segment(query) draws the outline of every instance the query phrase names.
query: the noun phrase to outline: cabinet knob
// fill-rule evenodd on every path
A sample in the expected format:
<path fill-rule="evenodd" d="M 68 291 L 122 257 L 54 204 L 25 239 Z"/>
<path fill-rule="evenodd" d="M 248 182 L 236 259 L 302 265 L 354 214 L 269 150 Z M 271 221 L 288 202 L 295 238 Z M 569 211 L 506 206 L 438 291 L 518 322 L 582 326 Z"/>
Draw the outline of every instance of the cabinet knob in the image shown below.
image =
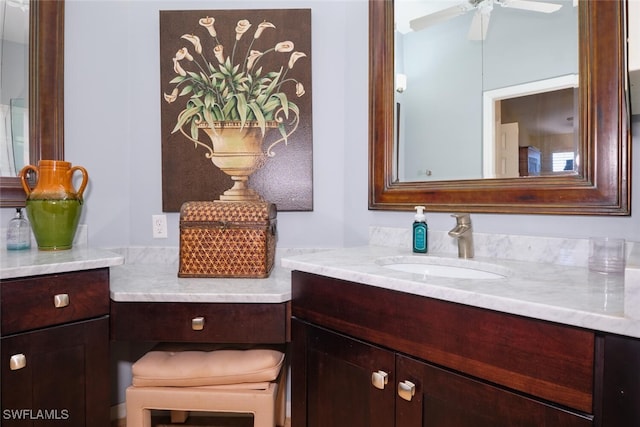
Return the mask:
<path fill-rule="evenodd" d="M 200 316 L 192 319 L 192 330 L 197 331 L 203 330 L 204 328 L 204 324 L 205 320 L 204 317 Z"/>
<path fill-rule="evenodd" d="M 66 294 L 58 294 L 54 295 L 54 306 L 57 308 L 63 308 L 69 305 L 69 298 L 68 294 L 64 293 Z"/>
<path fill-rule="evenodd" d="M 18 370 L 23 368 L 26 367 L 26 356 L 23 354 L 15 354 L 10 357 L 10 370 Z"/>
<path fill-rule="evenodd" d="M 372 385 L 378 389 L 383 390 L 388 382 L 388 374 L 385 372 L 381 370 L 372 373 L 372 377 L 371 379 Z"/>
<path fill-rule="evenodd" d="M 397 390 L 399 397 L 407 401 L 411 401 L 415 393 L 415 384 L 407 380 L 404 381 L 400 382 L 399 381 Z"/>

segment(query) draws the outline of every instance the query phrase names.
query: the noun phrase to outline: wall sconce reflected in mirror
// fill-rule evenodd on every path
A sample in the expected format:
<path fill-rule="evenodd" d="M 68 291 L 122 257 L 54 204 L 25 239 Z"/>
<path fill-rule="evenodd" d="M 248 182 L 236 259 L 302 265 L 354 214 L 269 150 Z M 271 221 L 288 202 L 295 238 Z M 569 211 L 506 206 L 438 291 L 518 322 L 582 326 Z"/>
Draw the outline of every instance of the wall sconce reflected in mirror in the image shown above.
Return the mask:
<path fill-rule="evenodd" d="M 396 77 L 396 90 L 398 93 L 402 93 L 406 90 L 407 86 L 407 76 L 404 74 L 397 74 Z"/>

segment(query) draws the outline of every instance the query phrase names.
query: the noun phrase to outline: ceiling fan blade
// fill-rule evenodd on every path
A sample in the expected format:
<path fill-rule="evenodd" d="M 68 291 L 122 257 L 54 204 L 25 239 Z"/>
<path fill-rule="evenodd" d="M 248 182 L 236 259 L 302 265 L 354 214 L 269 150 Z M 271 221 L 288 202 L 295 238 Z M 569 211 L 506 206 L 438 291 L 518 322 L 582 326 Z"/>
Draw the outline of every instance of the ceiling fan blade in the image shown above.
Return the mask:
<path fill-rule="evenodd" d="M 488 28 L 490 17 L 491 16 L 490 11 L 484 12 L 480 9 L 475 12 L 469 30 L 468 36 L 469 40 L 480 41 L 485 40 Z"/>
<path fill-rule="evenodd" d="M 418 18 L 412 19 L 409 23 L 410 28 L 414 31 L 420 31 L 439 22 L 441 22 L 461 15 L 474 8 L 470 4 L 465 2 L 430 14 L 428 14 Z"/>
<path fill-rule="evenodd" d="M 497 0 L 496 2 L 500 4 L 501 6 L 511 8 L 546 13 L 550 13 L 558 11 L 562 6 L 561 4 L 557 4 L 527 0 Z"/>

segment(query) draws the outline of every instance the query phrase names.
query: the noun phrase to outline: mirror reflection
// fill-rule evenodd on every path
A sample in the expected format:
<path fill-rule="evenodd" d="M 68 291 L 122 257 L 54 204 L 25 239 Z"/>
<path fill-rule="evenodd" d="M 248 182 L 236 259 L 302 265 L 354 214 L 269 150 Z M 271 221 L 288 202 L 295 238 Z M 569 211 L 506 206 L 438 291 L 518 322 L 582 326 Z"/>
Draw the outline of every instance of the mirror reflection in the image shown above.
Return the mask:
<path fill-rule="evenodd" d="M 29 83 L 28 73 L 29 67 L 29 0 L 0 0 L 0 171 L 0 176 L 16 176 L 23 166 L 29 163 L 28 115 Z"/>
<path fill-rule="evenodd" d="M 394 178 L 401 182 L 544 176 L 575 173 L 580 168 L 578 108 L 578 6 L 574 0 L 396 0 L 394 4 L 395 22 L 395 127 Z"/>

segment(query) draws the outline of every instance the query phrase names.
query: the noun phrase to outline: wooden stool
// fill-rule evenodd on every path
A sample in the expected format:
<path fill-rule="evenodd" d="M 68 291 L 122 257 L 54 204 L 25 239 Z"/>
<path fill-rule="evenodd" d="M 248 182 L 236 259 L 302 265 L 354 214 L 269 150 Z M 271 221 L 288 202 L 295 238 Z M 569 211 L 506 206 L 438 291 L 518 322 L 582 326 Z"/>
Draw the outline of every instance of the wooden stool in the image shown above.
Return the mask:
<path fill-rule="evenodd" d="M 188 349 L 180 350 L 152 349 L 132 365 L 133 378 L 132 385 L 126 389 L 126 427 L 151 427 L 151 409 L 171 411 L 171 422 L 185 422 L 190 411 L 241 413 L 252 413 L 254 418 L 254 427 L 271 427 L 284 425 L 284 402 L 286 368 L 281 370 L 285 357 L 284 353 L 276 350 L 255 348 L 243 350 L 220 349 L 216 350 L 194 350 Z"/>

